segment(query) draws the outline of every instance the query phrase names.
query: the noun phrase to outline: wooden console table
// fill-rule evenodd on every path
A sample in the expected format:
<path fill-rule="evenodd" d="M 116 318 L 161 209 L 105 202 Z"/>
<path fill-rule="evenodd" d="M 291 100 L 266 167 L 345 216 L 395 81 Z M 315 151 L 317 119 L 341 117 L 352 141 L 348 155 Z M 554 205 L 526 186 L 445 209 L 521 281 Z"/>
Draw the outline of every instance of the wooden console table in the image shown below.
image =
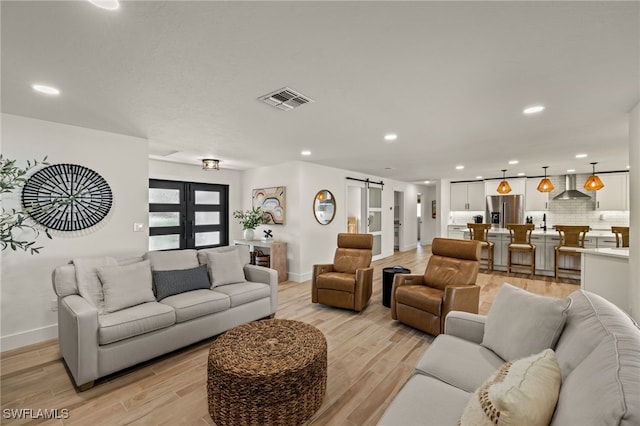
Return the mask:
<path fill-rule="evenodd" d="M 270 268 L 276 270 L 278 274 L 278 282 L 282 282 L 288 280 L 287 246 L 287 242 L 275 241 L 249 240 L 239 239 L 241 240 L 234 240 L 234 245 L 248 245 L 250 251 L 254 251 L 256 247 L 269 249 L 270 259 Z"/>

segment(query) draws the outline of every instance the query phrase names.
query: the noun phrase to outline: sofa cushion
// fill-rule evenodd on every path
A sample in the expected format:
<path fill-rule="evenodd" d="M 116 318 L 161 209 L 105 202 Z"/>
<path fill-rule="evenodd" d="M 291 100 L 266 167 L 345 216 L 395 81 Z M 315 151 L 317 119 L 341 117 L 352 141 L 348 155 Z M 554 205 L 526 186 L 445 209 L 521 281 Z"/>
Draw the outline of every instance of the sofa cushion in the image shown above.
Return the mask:
<path fill-rule="evenodd" d="M 557 408 L 552 421 L 552 425 L 615 425 L 626 424 L 635 425 L 640 424 L 638 416 L 638 406 L 640 402 L 640 396 L 638 380 L 640 376 L 640 360 L 638 353 L 640 342 L 637 338 L 633 341 L 629 336 L 617 336 L 613 334 L 605 337 L 599 344 L 563 381 Z M 635 408 L 630 411 L 628 404 L 635 404 Z"/>
<path fill-rule="evenodd" d="M 190 269 L 199 266 L 197 255 L 197 251 L 193 249 L 182 249 L 180 250 L 158 251 L 151 251 L 144 254 L 144 258 L 151 262 L 151 269 L 155 271 L 161 271 L 185 269 Z"/>
<path fill-rule="evenodd" d="M 103 345 L 133 337 L 170 326 L 175 323 L 175 313 L 173 307 L 160 303 L 154 301 L 135 306 L 112 313 L 104 314 L 98 316 L 98 324 L 99 344 Z"/>
<path fill-rule="evenodd" d="M 316 277 L 316 287 L 320 289 L 327 289 L 347 292 L 352 294 L 355 290 L 355 275 L 346 273 L 336 272 L 328 272 L 320 274 Z"/>
<path fill-rule="evenodd" d="M 442 290 L 424 285 L 404 285 L 398 287 L 395 294 L 396 302 L 416 308 L 422 311 L 428 312 L 439 317 L 441 314 L 441 306 L 444 293 Z"/>
<path fill-rule="evenodd" d="M 567 320 L 564 330 L 558 342 L 555 350 L 564 380 L 576 366 L 580 364 L 607 335 L 614 333 L 621 335 L 625 335 L 637 333 L 637 327 L 627 315 L 610 302 L 597 295 L 581 290 L 577 290 L 568 297 L 573 301 L 568 313 Z"/>
<path fill-rule="evenodd" d="M 237 251 L 225 251 L 221 252 L 207 252 L 207 259 L 209 274 L 211 281 L 211 288 L 229 284 L 245 282 L 246 280 L 244 273 L 243 265 L 241 264 L 240 257 Z"/>
<path fill-rule="evenodd" d="M 557 402 L 561 382 L 560 371 L 554 352 L 550 349 L 546 349 L 542 352 L 519 360 L 507 362 L 490 378 L 476 390 L 464 410 L 460 419 L 460 426 L 545 426 L 549 424 Z M 580 410 L 577 405 L 574 409 Z"/>
<path fill-rule="evenodd" d="M 233 251 L 237 252 L 240 258 L 240 261 L 243 266 L 250 263 L 249 245 L 234 245 L 232 246 L 225 246 L 203 249 L 198 250 L 198 255 L 197 255 L 199 263 L 204 265 L 208 263 L 208 259 L 207 254 L 211 252 L 226 252 Z"/>
<path fill-rule="evenodd" d="M 194 290 L 203 289 L 209 289 L 211 285 L 206 265 L 201 265 L 197 267 L 189 269 L 165 271 L 153 271 L 153 281 L 156 298 L 159 301 L 167 297 L 178 294 Z"/>
<path fill-rule="evenodd" d="M 230 304 L 231 308 L 247 303 L 264 298 L 268 298 L 271 294 L 269 285 L 267 284 L 252 282 L 246 282 L 242 283 L 238 283 L 221 286 L 215 288 L 215 292 L 223 293 L 230 298 Z"/>
<path fill-rule="evenodd" d="M 155 297 L 152 290 L 152 279 L 150 265 L 150 261 L 144 261 L 123 266 L 106 266 L 97 268 L 97 272 L 101 282 L 104 295 L 104 312 L 110 313 L 147 302 L 155 301 Z"/>
<path fill-rule="evenodd" d="M 471 394 L 433 378 L 417 374 L 411 377 L 393 400 L 378 423 L 378 426 L 432 426 L 455 425 L 469 400 Z"/>
<path fill-rule="evenodd" d="M 101 257 L 82 257 L 73 259 L 73 263 L 75 267 L 75 272 L 78 289 L 78 293 L 85 299 L 89 301 L 92 305 L 96 307 L 99 313 L 104 313 L 104 298 L 102 286 L 97 273 L 97 268 L 103 266 L 113 266 L 117 265 L 117 260 L 111 257 L 99 256 Z"/>
<path fill-rule="evenodd" d="M 490 350 L 482 346 L 457 337 L 444 334 L 439 334 L 417 362 L 415 368 L 416 373 L 428 375 L 468 392 L 473 392 L 506 362 Z"/>
<path fill-rule="evenodd" d="M 554 347 L 563 329 L 571 302 L 571 299 L 560 299 L 536 295 L 504 282 L 491 307 L 487 316 L 482 345 L 494 351 L 505 360 L 514 360 L 538 353 L 545 349 Z"/>
<path fill-rule="evenodd" d="M 179 323 L 229 309 L 230 305 L 230 299 L 227 295 L 208 289 L 201 289 L 178 294 L 164 298 L 161 303 L 166 304 L 174 308 L 176 316 L 176 322 Z"/>

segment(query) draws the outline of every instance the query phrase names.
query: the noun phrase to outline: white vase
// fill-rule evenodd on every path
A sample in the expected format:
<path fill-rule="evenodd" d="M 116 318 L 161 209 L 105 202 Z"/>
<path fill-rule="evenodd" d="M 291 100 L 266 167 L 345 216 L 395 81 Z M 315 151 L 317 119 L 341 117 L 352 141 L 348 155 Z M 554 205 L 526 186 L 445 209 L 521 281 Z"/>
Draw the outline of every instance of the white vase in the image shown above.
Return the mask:
<path fill-rule="evenodd" d="M 243 232 L 243 236 L 245 240 L 253 240 L 254 236 L 254 230 L 252 229 L 245 229 Z"/>

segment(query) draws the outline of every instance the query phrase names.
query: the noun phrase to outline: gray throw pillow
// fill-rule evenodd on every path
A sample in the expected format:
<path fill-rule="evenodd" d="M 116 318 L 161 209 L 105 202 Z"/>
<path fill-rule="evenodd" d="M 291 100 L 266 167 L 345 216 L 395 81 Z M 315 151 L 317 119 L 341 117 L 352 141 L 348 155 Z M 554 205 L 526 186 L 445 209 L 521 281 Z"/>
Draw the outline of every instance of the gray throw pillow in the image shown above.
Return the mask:
<path fill-rule="evenodd" d="M 189 291 L 201 289 L 209 289 L 211 285 L 209 279 L 206 264 L 195 268 L 181 270 L 159 271 L 153 271 L 153 280 L 156 299 L 159 301 L 167 297 Z"/>
<path fill-rule="evenodd" d="M 241 263 L 239 253 L 235 251 L 219 252 L 208 252 L 207 255 L 209 272 L 211 279 L 211 288 L 227 284 L 245 282 L 246 280 L 243 267 Z"/>
<path fill-rule="evenodd" d="M 571 302 L 570 298 L 560 299 L 535 295 L 505 282 L 498 292 L 487 316 L 482 345 L 490 349 L 505 360 L 511 361 L 538 353 L 549 348 L 553 349 L 563 329 Z"/>
<path fill-rule="evenodd" d="M 113 266 L 97 267 L 97 273 L 101 282 L 104 295 L 104 309 L 105 313 L 110 313 L 147 302 L 156 302 L 152 289 L 152 280 L 150 263 L 148 260 L 124 266 Z"/>

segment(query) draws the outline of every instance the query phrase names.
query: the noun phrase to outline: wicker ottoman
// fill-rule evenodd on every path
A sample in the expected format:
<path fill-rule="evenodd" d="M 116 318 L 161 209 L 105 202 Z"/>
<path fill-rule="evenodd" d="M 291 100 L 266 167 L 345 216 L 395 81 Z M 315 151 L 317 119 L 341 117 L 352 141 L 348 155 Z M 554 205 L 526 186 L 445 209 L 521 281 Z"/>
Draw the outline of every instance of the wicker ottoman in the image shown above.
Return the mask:
<path fill-rule="evenodd" d="M 327 344 L 324 336 L 316 327 L 297 321 L 273 319 L 245 324 L 229 330 L 212 343 L 209 354 L 207 387 L 209 412 L 216 425 L 299 425 L 311 417 L 321 405 L 325 396 L 327 363 Z"/>

